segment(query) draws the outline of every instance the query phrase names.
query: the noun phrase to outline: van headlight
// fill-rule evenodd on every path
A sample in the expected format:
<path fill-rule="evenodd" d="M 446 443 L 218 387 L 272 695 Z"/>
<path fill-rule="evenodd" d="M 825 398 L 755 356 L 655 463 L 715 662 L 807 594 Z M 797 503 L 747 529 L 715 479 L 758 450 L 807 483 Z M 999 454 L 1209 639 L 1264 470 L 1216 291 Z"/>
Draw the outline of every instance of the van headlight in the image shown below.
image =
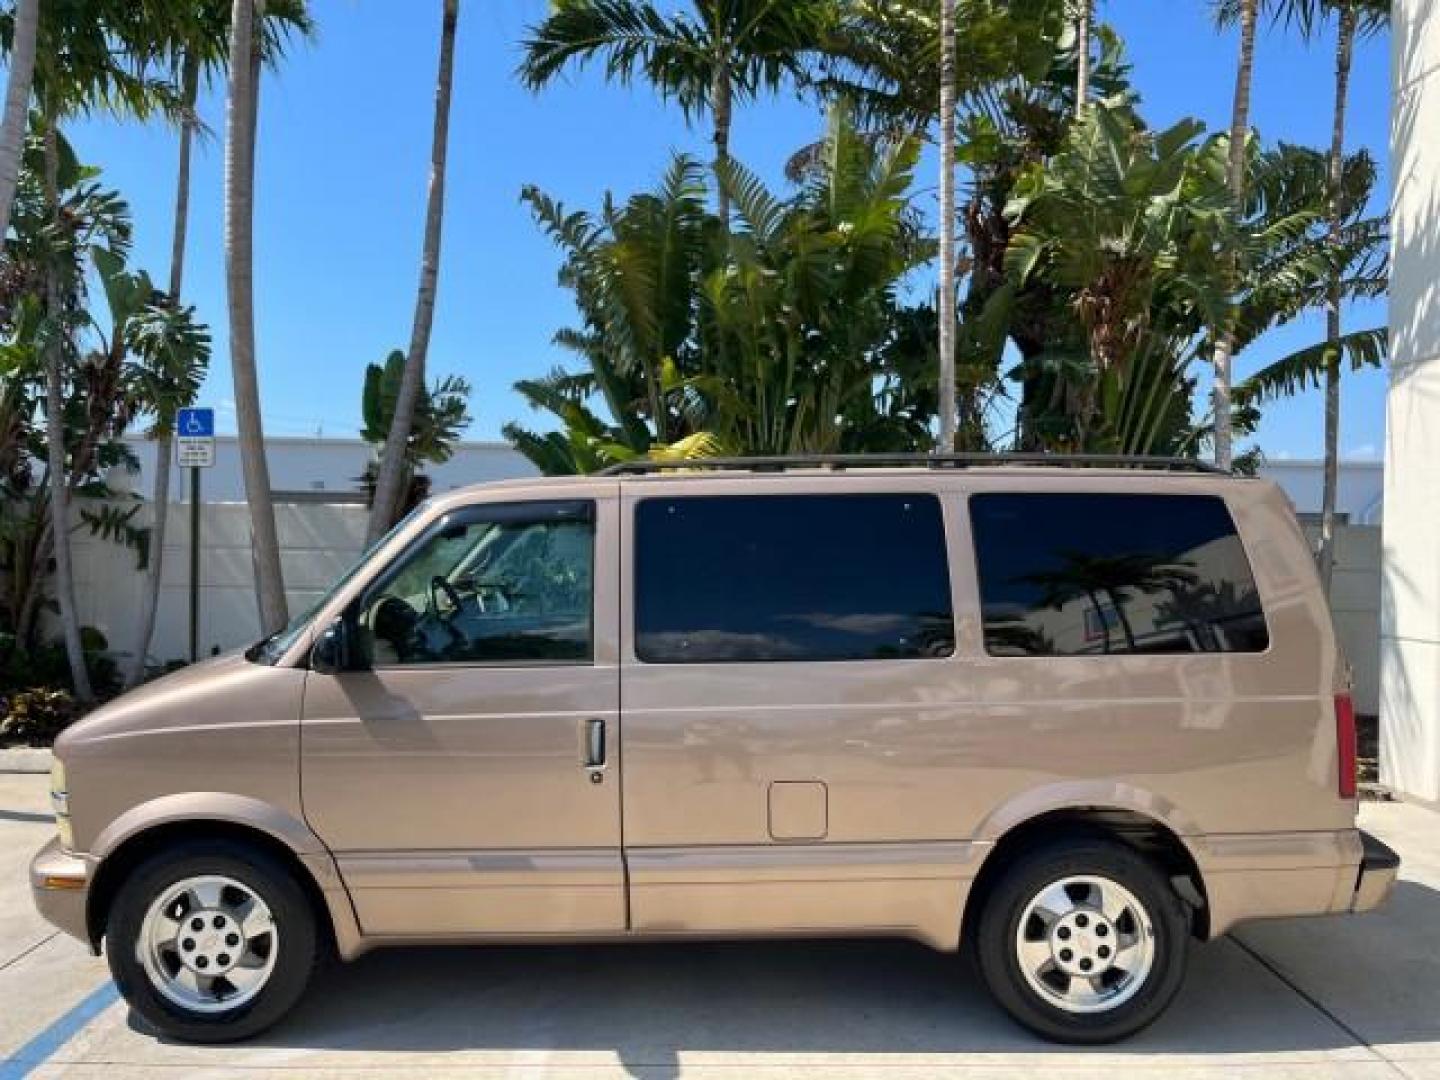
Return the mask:
<path fill-rule="evenodd" d="M 53 761 L 50 777 L 50 798 L 61 846 L 67 850 L 74 850 L 74 835 L 70 816 L 69 795 L 64 764 L 57 756 Z"/>

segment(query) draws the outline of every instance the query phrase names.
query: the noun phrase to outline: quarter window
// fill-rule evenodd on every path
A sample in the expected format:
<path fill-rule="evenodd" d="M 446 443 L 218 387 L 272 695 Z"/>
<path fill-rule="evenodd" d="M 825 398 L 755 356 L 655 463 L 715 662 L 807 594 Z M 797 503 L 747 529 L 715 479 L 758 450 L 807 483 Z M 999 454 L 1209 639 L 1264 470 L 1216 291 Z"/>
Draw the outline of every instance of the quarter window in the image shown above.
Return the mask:
<path fill-rule="evenodd" d="M 987 651 L 993 655 L 1071 655 L 1264 651 L 1269 644 L 1265 621 L 1249 562 L 1223 499 L 1205 496 L 1104 494 L 997 494 L 972 495 L 969 506 L 976 549 Z"/>
<path fill-rule="evenodd" d="M 636 652 L 640 660 L 652 663 L 875 660 L 948 656 L 954 650 L 954 629 L 942 515 L 938 499 L 928 494 L 733 496 L 645 499 L 636 510 Z"/>
<path fill-rule="evenodd" d="M 476 506 L 446 514 L 362 597 L 355 617 L 378 666 L 446 663 L 589 662 L 592 658 L 593 553 L 594 505 L 588 502 Z"/>

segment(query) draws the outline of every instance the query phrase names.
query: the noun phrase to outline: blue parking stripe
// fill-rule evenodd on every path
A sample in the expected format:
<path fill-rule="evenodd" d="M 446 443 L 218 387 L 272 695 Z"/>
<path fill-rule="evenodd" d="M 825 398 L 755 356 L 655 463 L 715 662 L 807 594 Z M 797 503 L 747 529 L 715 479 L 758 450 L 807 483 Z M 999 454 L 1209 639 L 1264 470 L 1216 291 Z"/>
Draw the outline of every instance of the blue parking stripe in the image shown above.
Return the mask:
<path fill-rule="evenodd" d="M 58 1018 L 0 1063 L 0 1080 L 21 1080 L 47 1061 L 52 1055 L 77 1034 L 97 1016 L 118 999 L 118 992 L 113 982 L 107 981 Z"/>

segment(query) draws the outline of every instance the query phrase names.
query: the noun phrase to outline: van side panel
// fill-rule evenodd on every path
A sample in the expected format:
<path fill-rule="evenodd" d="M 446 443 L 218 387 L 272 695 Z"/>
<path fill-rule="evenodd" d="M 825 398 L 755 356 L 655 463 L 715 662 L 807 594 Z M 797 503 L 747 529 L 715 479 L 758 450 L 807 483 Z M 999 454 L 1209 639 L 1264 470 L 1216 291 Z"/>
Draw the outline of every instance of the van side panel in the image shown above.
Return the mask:
<path fill-rule="evenodd" d="M 1181 837 L 1201 869 L 1216 932 L 1242 918 L 1344 910 L 1357 862 L 1353 801 L 1338 798 L 1332 692 L 1340 677 L 1329 616 L 1308 554 L 1282 496 L 1265 482 L 1182 477 L 991 475 L 975 473 L 929 480 L 945 499 L 958 636 L 956 655 L 950 659 L 888 662 L 648 665 L 635 660 L 631 611 L 622 620 L 626 853 L 631 885 L 632 929 L 643 933 L 824 930 L 903 932 L 954 947 L 965 892 L 988 851 L 1008 828 L 1054 808 L 1088 806 L 1128 809 L 1150 816 Z M 1150 655 L 988 656 L 984 649 L 966 505 L 971 492 L 1079 491 L 1221 495 L 1237 524 L 1266 614 L 1270 643 L 1266 652 Z M 625 528 L 639 497 L 676 493 L 898 490 L 894 478 L 868 476 L 653 482 L 625 485 Z M 821 841 L 776 842 L 767 828 L 768 796 L 773 782 L 822 781 L 828 790 L 828 832 Z M 627 538 L 622 596 L 631 600 L 633 543 Z"/>

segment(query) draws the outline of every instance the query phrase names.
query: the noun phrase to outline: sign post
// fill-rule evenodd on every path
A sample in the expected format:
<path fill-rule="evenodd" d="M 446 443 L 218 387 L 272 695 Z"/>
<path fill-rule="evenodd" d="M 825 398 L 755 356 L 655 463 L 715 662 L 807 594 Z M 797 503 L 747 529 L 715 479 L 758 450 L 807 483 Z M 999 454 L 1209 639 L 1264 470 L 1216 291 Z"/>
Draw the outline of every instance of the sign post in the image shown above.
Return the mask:
<path fill-rule="evenodd" d="M 189 579 L 189 658 L 192 663 L 198 659 L 200 529 L 200 470 L 214 466 L 215 441 L 214 436 L 214 410 L 210 408 L 183 408 L 178 411 L 176 425 L 176 449 L 178 466 L 190 469 L 190 556 Z"/>

